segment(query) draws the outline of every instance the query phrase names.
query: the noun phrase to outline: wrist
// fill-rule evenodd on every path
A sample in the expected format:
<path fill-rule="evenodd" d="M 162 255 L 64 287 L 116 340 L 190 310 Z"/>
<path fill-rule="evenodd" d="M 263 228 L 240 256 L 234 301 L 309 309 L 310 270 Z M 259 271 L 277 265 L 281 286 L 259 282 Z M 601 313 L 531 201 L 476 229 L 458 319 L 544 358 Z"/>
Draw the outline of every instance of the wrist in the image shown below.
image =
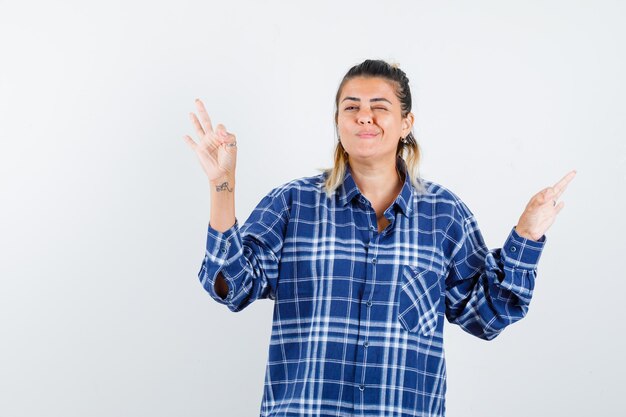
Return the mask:
<path fill-rule="evenodd" d="M 541 237 L 535 239 L 534 235 L 533 235 L 529 232 L 519 228 L 516 225 L 515 230 L 516 232 L 520 237 L 531 240 L 536 241 Z"/>
<path fill-rule="evenodd" d="M 219 187 L 226 188 L 233 188 L 235 185 L 235 179 L 233 175 L 225 175 L 212 180 L 209 180 L 209 184 L 210 184 L 212 188 Z"/>

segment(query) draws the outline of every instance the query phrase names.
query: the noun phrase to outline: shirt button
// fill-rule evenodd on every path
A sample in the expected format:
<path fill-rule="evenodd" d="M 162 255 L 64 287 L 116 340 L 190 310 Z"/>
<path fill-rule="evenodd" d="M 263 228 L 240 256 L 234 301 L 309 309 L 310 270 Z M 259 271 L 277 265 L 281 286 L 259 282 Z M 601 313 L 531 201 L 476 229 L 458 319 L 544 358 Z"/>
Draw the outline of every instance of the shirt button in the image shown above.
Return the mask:
<path fill-rule="evenodd" d="M 226 253 L 226 249 L 224 248 L 222 248 L 221 251 L 222 253 Z"/>
<path fill-rule="evenodd" d="M 372 261 L 373 264 L 376 264 L 377 260 L 376 262 L 376 258 L 373 258 Z"/>
<path fill-rule="evenodd" d="M 374 231 L 372 230 L 374 230 L 374 226 L 370 226 L 370 230 Z"/>
<path fill-rule="evenodd" d="M 516 252 L 517 249 L 516 246 L 511 246 L 510 250 L 512 251 L 510 252 Z"/>
<path fill-rule="evenodd" d="M 364 342 L 364 347 L 368 348 L 367 347 L 369 346 L 369 342 L 367 341 Z"/>
<path fill-rule="evenodd" d="M 360 384 L 359 386 L 359 390 L 362 391 L 364 391 L 365 387 L 363 384 Z"/>
<path fill-rule="evenodd" d="M 366 303 L 367 307 L 371 307 L 372 306 L 372 302 L 368 300 Z"/>

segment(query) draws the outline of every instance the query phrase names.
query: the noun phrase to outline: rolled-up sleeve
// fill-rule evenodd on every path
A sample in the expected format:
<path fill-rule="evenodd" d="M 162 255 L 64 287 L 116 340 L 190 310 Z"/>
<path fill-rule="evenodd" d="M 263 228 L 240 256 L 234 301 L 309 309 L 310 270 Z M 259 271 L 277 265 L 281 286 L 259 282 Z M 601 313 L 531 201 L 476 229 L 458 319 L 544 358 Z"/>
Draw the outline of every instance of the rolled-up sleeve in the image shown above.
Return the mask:
<path fill-rule="evenodd" d="M 202 285 L 214 300 L 225 305 L 233 312 L 240 311 L 255 300 L 268 297 L 274 299 L 278 281 L 278 269 L 288 218 L 288 208 L 285 196 L 276 188 L 263 198 L 240 228 L 238 218 L 232 227 L 223 232 L 216 231 L 209 222 L 207 235 L 205 255 L 198 276 Z M 215 280 L 220 272 L 230 288 L 226 297 L 222 298 L 215 292 Z"/>
<path fill-rule="evenodd" d="M 446 279 L 446 316 L 449 322 L 459 325 L 463 330 L 482 339 L 491 340 L 500 334 L 505 327 L 523 318 L 527 313 L 535 284 L 537 265 L 546 240 L 545 234 L 537 241 L 521 237 L 513 226 L 502 248 L 489 250 L 486 246 L 475 217 L 467 207 L 461 203 L 461 218 L 453 222 L 448 233 L 451 238 L 457 242 L 455 250 L 451 258 Z"/>

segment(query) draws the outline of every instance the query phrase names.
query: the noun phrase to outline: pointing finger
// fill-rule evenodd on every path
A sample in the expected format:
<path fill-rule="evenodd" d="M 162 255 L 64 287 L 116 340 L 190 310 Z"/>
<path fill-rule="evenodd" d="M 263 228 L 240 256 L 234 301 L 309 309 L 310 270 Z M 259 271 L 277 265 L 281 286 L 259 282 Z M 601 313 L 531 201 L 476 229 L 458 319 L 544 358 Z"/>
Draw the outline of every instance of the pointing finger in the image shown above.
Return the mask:
<path fill-rule="evenodd" d="M 572 170 L 554 185 L 555 197 L 555 198 L 559 198 L 562 193 L 564 192 L 567 187 L 568 183 L 572 181 L 576 174 L 576 170 Z"/>

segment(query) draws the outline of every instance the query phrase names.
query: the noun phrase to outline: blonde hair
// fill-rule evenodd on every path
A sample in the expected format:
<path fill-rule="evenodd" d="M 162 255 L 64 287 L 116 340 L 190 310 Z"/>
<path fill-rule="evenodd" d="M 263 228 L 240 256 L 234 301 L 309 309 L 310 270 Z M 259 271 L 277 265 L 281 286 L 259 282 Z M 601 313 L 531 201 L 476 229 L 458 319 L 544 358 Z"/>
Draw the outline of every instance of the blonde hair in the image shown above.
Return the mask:
<path fill-rule="evenodd" d="M 406 118 L 411 109 L 412 102 L 408 79 L 405 73 L 399 68 L 398 64 L 390 64 L 381 60 L 368 60 L 354 66 L 345 75 L 338 88 L 335 101 L 335 128 L 337 128 L 338 114 L 338 107 L 341 91 L 347 81 L 358 76 L 373 77 L 380 77 L 392 82 L 396 87 L 396 95 L 401 103 L 402 117 Z M 422 193 L 426 191 L 419 170 L 421 155 L 421 149 L 412 132 L 407 135 L 404 141 L 399 141 L 396 153 L 396 159 L 400 158 L 405 163 L 406 171 L 411 183 L 418 192 Z M 334 164 L 332 168 L 318 168 L 327 175 L 324 185 L 327 197 L 330 197 L 343 182 L 349 160 L 348 155 L 339 140 L 334 149 Z M 399 177 L 402 177 L 398 164 L 396 166 Z"/>

